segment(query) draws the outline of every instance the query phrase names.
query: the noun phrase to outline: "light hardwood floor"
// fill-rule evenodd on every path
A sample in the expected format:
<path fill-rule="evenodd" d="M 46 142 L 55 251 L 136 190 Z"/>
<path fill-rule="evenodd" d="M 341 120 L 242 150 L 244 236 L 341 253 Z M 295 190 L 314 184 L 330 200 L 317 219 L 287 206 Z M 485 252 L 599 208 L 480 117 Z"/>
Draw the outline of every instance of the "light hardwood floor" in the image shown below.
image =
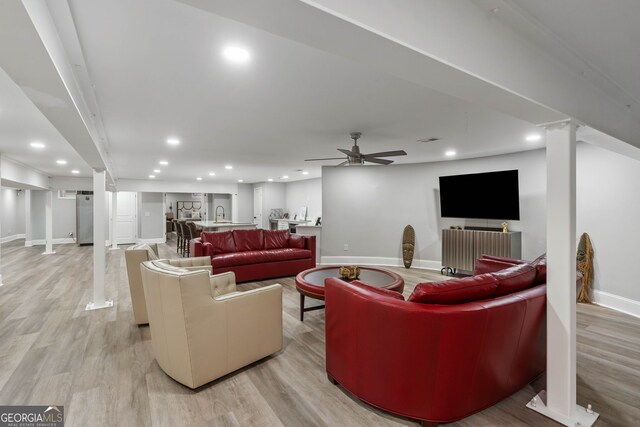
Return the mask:
<path fill-rule="evenodd" d="M 115 308 L 86 312 L 83 307 L 91 300 L 92 272 L 92 248 L 69 245 L 55 246 L 56 255 L 41 256 L 42 247 L 24 248 L 22 240 L 2 245 L 2 270 L 5 285 L 0 288 L 0 404 L 56 404 L 65 406 L 67 426 L 109 425 L 128 426 L 381 426 L 418 425 L 415 421 L 398 417 L 375 409 L 350 396 L 345 390 L 328 383 L 324 368 L 324 310 L 306 313 L 304 324 L 298 320 L 299 300 L 292 277 L 239 285 L 240 290 L 276 283 L 284 285 L 284 351 L 193 391 L 175 382 L 161 371 L 153 357 L 149 329 L 134 325 L 122 250 L 108 251 L 107 295 L 115 300 Z M 578 305 L 578 400 L 583 406 L 590 402 L 602 415 L 596 425 L 640 426 L 640 320 L 601 307 Z M 454 426 L 552 426 L 557 424 L 525 408 L 526 402 L 545 385 L 545 378 L 540 380 L 485 411 L 449 425 Z M 406 279 L 405 295 L 409 294 L 417 282 L 442 276 L 424 270 L 392 268 Z M 160 245 L 161 257 L 177 257 L 171 246 Z M 420 363 L 407 354 L 406 363 Z"/>

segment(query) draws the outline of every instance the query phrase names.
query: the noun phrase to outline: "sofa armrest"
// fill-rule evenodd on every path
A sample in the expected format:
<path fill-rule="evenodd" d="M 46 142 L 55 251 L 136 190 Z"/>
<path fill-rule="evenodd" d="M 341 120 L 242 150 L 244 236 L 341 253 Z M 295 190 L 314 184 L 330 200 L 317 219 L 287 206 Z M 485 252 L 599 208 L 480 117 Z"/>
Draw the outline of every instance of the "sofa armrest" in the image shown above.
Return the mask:
<path fill-rule="evenodd" d="M 203 256 L 207 256 L 211 258 L 213 258 L 213 244 L 209 242 L 203 242 L 202 244 L 202 248 Z"/>
<path fill-rule="evenodd" d="M 480 258 L 475 261 L 473 276 L 481 274 L 491 273 L 506 269 L 518 264 L 514 264 L 490 258 Z"/>
<path fill-rule="evenodd" d="M 203 245 L 200 237 L 197 238 L 191 239 L 189 243 L 191 256 L 195 257 L 199 257 L 207 255 L 203 253 Z"/>
<path fill-rule="evenodd" d="M 314 268 L 316 265 L 316 250 L 317 252 L 316 243 L 316 236 L 308 235 L 303 235 L 305 243 L 305 249 L 311 250 L 311 254 L 313 262 Z"/>
<path fill-rule="evenodd" d="M 232 293 L 236 292 L 236 286 L 235 273 L 231 272 L 226 272 L 219 274 L 210 276 L 211 296 L 215 298 Z M 211 265 L 209 261 L 209 268 Z"/>
<path fill-rule="evenodd" d="M 252 290 L 225 295 L 214 299 L 226 306 L 227 320 L 227 358 L 230 370 L 234 370 L 281 350 L 283 343 L 282 303 L 282 287 L 280 283 Z"/>
<path fill-rule="evenodd" d="M 200 257 L 180 258 L 174 259 L 170 259 L 164 262 L 168 263 L 173 266 L 180 267 L 190 271 L 207 270 L 211 275 L 212 271 L 211 260 L 209 256 L 204 256 Z"/>

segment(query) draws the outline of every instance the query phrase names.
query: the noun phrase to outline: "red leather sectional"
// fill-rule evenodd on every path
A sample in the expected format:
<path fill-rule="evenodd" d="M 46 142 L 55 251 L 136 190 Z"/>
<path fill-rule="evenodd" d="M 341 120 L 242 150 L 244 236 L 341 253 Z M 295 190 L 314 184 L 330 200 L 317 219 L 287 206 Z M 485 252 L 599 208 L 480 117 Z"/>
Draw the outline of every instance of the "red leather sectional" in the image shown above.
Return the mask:
<path fill-rule="evenodd" d="M 200 237 L 190 240 L 191 257 L 210 256 L 214 274 L 231 271 L 235 273 L 237 282 L 240 282 L 295 275 L 302 271 L 316 266 L 316 247 L 315 236 L 307 236 L 291 234 L 286 230 L 279 230 L 275 231 L 256 229 L 254 230 L 238 230 L 222 232 L 202 232 Z"/>
<path fill-rule="evenodd" d="M 367 285 L 355 282 L 349 284 L 333 278 L 326 279 L 326 368 L 329 378 L 365 402 L 393 413 L 423 421 L 424 425 L 455 421 L 491 406 L 525 386 L 545 370 L 546 356 L 546 284 L 536 281 L 542 277 L 535 265 L 495 260 L 486 270 L 480 265 L 472 277 L 445 282 L 419 284 L 407 301 L 376 291 Z"/>

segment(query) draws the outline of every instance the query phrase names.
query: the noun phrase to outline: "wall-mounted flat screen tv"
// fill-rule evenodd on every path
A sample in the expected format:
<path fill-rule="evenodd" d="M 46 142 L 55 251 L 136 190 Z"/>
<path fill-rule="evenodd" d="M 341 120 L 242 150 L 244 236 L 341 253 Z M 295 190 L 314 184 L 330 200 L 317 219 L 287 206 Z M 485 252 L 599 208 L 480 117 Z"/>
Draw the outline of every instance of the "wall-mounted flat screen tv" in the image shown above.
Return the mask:
<path fill-rule="evenodd" d="M 519 201 L 519 189 L 518 170 L 508 170 L 473 174 L 446 176 L 439 177 L 441 217 L 448 218 L 488 219 L 499 220 L 520 220 Z"/>

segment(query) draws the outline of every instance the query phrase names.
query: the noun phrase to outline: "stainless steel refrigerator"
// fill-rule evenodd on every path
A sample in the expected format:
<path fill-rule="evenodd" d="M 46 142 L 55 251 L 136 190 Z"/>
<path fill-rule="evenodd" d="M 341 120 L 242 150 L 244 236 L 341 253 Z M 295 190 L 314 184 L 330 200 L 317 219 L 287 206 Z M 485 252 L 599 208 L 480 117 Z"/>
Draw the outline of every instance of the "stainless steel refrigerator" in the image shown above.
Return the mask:
<path fill-rule="evenodd" d="M 78 245 L 93 245 L 93 191 L 78 191 L 76 197 L 76 241 Z"/>

